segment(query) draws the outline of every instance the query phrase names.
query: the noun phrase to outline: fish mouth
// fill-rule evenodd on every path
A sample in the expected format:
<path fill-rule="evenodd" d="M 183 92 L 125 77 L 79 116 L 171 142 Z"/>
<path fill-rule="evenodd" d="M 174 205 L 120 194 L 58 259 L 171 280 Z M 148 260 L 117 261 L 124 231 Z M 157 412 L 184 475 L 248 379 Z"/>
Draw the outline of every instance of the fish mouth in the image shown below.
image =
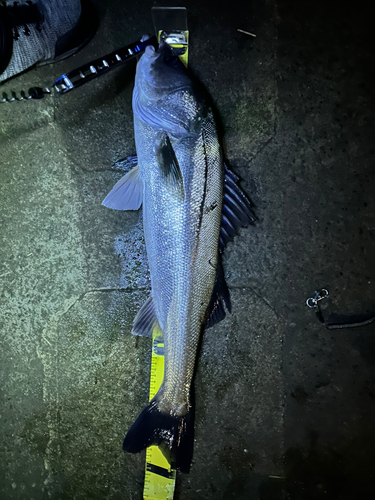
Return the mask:
<path fill-rule="evenodd" d="M 145 54 L 147 58 L 152 59 L 156 59 L 162 56 L 165 56 L 167 52 L 168 53 L 173 57 L 177 57 L 174 52 L 172 48 L 165 42 L 161 40 L 157 49 L 152 45 L 148 45 L 145 50 Z"/>
<path fill-rule="evenodd" d="M 154 59 L 161 55 L 156 51 L 153 45 L 148 45 L 147 47 L 146 45 L 145 53 L 144 53 L 146 57 L 150 59 Z"/>

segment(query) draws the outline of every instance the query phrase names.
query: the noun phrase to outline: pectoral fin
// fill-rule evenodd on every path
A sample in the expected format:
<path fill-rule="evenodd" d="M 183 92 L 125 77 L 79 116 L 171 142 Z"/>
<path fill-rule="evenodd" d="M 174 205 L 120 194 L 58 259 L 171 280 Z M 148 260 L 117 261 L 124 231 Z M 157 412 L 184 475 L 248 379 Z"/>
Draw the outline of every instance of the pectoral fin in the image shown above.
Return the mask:
<path fill-rule="evenodd" d="M 166 186 L 177 196 L 184 198 L 184 192 L 183 177 L 176 155 L 169 138 L 167 134 L 163 133 L 157 141 L 155 148 L 155 153 L 162 177 L 164 178 Z"/>
<path fill-rule="evenodd" d="M 113 188 L 102 202 L 102 205 L 117 210 L 138 210 L 142 204 L 143 194 L 143 182 L 139 173 L 139 166 L 136 166 L 116 183 Z"/>

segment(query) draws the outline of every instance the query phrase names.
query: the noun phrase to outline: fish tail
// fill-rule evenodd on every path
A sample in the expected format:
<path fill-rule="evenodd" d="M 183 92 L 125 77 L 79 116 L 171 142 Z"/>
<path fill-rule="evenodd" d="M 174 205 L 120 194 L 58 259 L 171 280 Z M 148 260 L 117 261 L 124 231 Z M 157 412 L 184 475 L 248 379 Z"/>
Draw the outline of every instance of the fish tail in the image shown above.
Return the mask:
<path fill-rule="evenodd" d="M 173 466 L 179 469 L 183 472 L 189 472 L 193 453 L 194 430 L 193 413 L 191 408 L 184 416 L 174 416 L 161 412 L 158 407 L 157 402 L 154 398 L 140 414 L 131 427 L 125 437 L 123 444 L 123 450 L 133 453 L 137 453 L 151 445 L 159 445 L 162 452 L 170 459 Z"/>

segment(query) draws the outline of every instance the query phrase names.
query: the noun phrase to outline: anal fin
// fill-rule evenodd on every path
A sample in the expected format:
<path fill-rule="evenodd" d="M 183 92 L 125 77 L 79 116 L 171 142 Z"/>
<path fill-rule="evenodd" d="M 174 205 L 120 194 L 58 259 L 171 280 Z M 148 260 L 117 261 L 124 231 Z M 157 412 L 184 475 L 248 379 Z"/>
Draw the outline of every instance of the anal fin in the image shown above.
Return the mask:
<path fill-rule="evenodd" d="M 151 295 L 143 305 L 137 314 L 134 320 L 132 331 L 133 336 L 134 335 L 152 337 L 152 332 L 155 327 L 159 327 L 160 329 L 156 315 L 154 303 L 152 296 Z"/>
<path fill-rule="evenodd" d="M 207 309 L 207 317 L 205 327 L 208 328 L 220 322 L 226 315 L 225 311 L 224 304 L 229 312 L 231 311 L 231 308 L 229 292 L 225 280 L 222 265 L 219 259 L 217 266 L 217 272 L 213 291 L 211 299 Z"/>

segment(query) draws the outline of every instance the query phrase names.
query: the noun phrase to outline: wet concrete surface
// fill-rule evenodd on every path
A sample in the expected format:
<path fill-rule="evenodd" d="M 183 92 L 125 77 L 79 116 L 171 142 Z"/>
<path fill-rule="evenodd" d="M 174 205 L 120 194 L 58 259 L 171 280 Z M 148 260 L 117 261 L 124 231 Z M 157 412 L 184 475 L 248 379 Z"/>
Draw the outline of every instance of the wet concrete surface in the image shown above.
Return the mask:
<path fill-rule="evenodd" d="M 227 2 L 187 2 L 191 35 L 190 66 L 212 97 L 219 118 L 225 155 L 253 204 L 258 223 L 240 232 L 224 251 L 224 270 L 231 294 L 233 314 L 205 333 L 198 362 L 195 388 L 196 412 L 194 461 L 189 475 L 178 475 L 175 500 L 258 499 L 349 499 L 374 496 L 375 326 L 327 331 L 304 301 L 325 286 L 331 294 L 321 305 L 326 318 L 343 321 L 346 315 L 374 314 L 375 187 L 373 131 L 374 101 L 370 14 L 364 6 L 329 2 L 261 2 L 256 0 L 245 7 L 230 7 Z M 131 101 L 135 64 L 129 64 L 59 99 L 0 105 L 1 350 L 0 499 L 142 499 L 144 454 L 132 455 L 120 451 L 124 434 L 147 400 L 151 341 L 130 336 L 133 318 L 150 291 L 140 213 L 110 211 L 99 204 L 123 173 L 110 167 L 134 152 Z M 133 41 L 152 29 L 151 2 L 109 2 L 95 2 L 102 23 L 93 41 L 76 56 L 56 65 L 32 70 L 2 85 L 1 92 L 52 82 L 60 74 Z M 238 32 L 238 28 L 257 34 L 257 38 Z"/>

